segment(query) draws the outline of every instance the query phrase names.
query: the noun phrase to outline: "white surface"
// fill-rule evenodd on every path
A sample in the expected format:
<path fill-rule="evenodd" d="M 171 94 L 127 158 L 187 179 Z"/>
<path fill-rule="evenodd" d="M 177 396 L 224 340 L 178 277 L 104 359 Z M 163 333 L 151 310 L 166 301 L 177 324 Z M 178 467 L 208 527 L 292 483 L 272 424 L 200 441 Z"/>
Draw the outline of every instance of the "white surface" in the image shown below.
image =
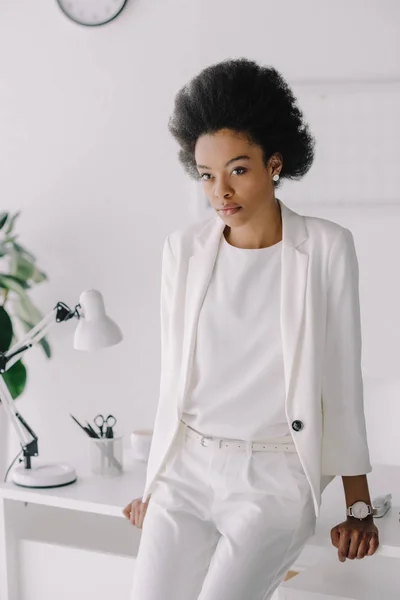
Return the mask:
<path fill-rule="evenodd" d="M 109 600 L 113 598 L 120 600 L 128 600 L 134 571 L 134 562 L 132 558 L 73 547 L 68 547 L 28 540 L 21 540 L 19 544 L 20 575 L 21 587 L 19 600 L 40 600 L 51 597 L 61 600 L 81 599 L 100 600 Z M 44 576 L 43 565 L 48 565 Z"/>
<path fill-rule="evenodd" d="M 129 500 L 139 496 L 145 484 L 146 463 L 138 461 L 132 461 L 120 477 L 104 478 L 92 474 L 87 471 L 78 471 L 78 478 L 76 482 L 64 487 L 45 489 L 31 489 L 19 487 L 11 482 L 0 484 L 0 497 L 26 502 L 105 515 L 123 517 L 121 510 Z"/>
<path fill-rule="evenodd" d="M 400 417 L 398 365 L 400 284 L 394 276 L 399 249 L 400 208 L 385 203 L 399 198 L 398 169 L 386 168 L 398 162 L 398 113 L 396 104 L 399 73 L 399 4 L 390 0 L 359 0 L 320 4 L 313 0 L 275 4 L 272 13 L 269 3 L 255 2 L 247 12 L 241 4 L 201 0 L 187 3 L 170 0 L 160 3 L 130 2 L 119 18 L 103 28 L 81 28 L 64 17 L 55 2 L 23 0 L 0 3 L 0 54 L 7 57 L 1 71 L 2 110 L 0 118 L 2 130 L 0 191 L 6 209 L 23 211 L 19 221 L 20 241 L 37 255 L 39 265 L 48 272 L 50 280 L 32 292 L 44 313 L 59 299 L 72 305 L 89 283 L 105 292 L 111 314 L 121 319 L 126 343 L 96 357 L 71 351 L 72 331 L 67 324 L 51 336 L 55 356 L 48 364 L 37 350 L 27 359 L 30 382 L 17 407 L 39 436 L 41 457 L 73 464 L 78 470 L 88 457 L 87 439 L 67 414 L 89 419 L 112 406 L 124 434 L 136 428 L 152 427 L 158 396 L 159 374 L 159 333 L 158 310 L 162 240 L 178 224 L 186 224 L 194 202 L 187 189 L 188 180 L 176 158 L 177 149 L 165 126 L 178 88 L 203 67 L 229 56 L 248 56 L 277 67 L 289 79 L 318 137 L 318 162 L 303 182 L 284 183 L 282 197 L 293 197 L 293 207 L 301 207 L 306 182 L 314 205 L 306 211 L 338 221 L 354 230 L 359 255 L 368 420 L 372 462 L 400 463 L 400 437 L 396 429 Z M 118 512 L 118 501 L 109 490 L 106 499 L 95 499 L 95 487 L 86 482 L 89 499 L 76 502 L 78 508 Z M 11 431 L 7 466 L 20 448 Z M 378 190 L 377 201 L 368 208 L 357 203 L 371 200 L 371 190 Z M 320 206 L 328 197 L 344 205 Z M 376 152 L 379 139 L 390 152 Z M 141 485 L 134 481 L 132 497 L 138 494 Z M 73 500 L 59 497 L 71 509 Z M 282 23 L 285 28 L 286 43 L 282 43 Z M 383 377 L 372 381 L 371 374 Z"/>
<path fill-rule="evenodd" d="M 119 569 L 125 569 L 126 577 L 131 575 L 133 565 L 126 561 L 127 556 L 131 561 L 136 554 L 141 533 L 124 518 L 122 510 L 132 499 L 140 497 L 144 487 L 146 463 L 123 458 L 127 469 L 120 477 L 104 478 L 80 471 L 76 482 L 68 486 L 50 489 L 32 489 L 19 487 L 13 483 L 0 484 L 0 600 L 21 600 L 21 580 L 20 565 L 28 574 L 31 567 L 21 563 L 21 540 L 28 539 L 39 544 L 57 545 L 57 552 L 62 554 L 63 546 L 68 550 L 61 561 L 70 580 L 70 589 L 74 589 L 74 599 L 83 600 L 88 596 L 80 590 L 88 584 L 88 577 L 80 583 L 70 549 L 88 551 L 80 569 L 86 564 L 89 572 L 101 559 L 101 555 L 121 557 L 125 565 L 119 565 Z M 37 567 L 43 576 L 48 570 L 48 560 Z M 94 593 L 100 589 L 101 581 L 101 576 L 93 585 Z M 46 596 L 34 595 L 42 600 L 54 598 L 54 591 Z M 110 571 L 116 574 L 113 559 L 108 562 Z M 37 559 L 45 550 L 39 546 Z M 41 590 L 35 575 L 35 589 Z M 25 588 L 30 581 L 24 581 Z"/>
<path fill-rule="evenodd" d="M 317 522 L 315 534 L 308 542 L 292 569 L 301 573 L 281 584 L 276 600 L 379 600 L 399 599 L 400 581 L 399 577 L 400 567 L 400 467 L 389 465 L 373 465 L 373 470 L 368 476 L 369 487 L 371 498 L 388 493 L 392 493 L 392 506 L 383 518 L 375 518 L 374 522 L 379 531 L 380 546 L 374 555 L 360 560 L 346 560 L 343 564 L 339 561 L 336 548 L 331 544 L 330 529 L 345 519 L 345 501 L 342 481 L 340 477 L 335 478 L 324 492 L 320 516 Z M 364 585 L 365 573 L 370 586 Z M 369 595 L 364 594 L 364 589 L 372 591 Z"/>
<path fill-rule="evenodd" d="M 77 482 L 67 487 L 44 490 L 33 490 L 21 488 L 12 483 L 0 484 L 0 547 L 3 553 L 0 565 L 0 596 L 2 600 L 8 577 L 9 585 L 16 587 L 19 577 L 15 570 L 18 563 L 11 558 L 17 556 L 19 539 L 28 537 L 41 543 L 72 546 L 77 548 L 81 545 L 92 550 L 134 557 L 140 538 L 140 531 L 130 525 L 122 514 L 123 507 L 134 498 L 141 496 L 145 481 L 146 463 L 131 460 L 122 476 L 107 480 L 85 473 L 79 473 Z M 398 514 L 400 505 L 400 467 L 389 465 L 373 465 L 373 471 L 368 476 L 372 498 L 390 492 L 393 496 L 393 506 L 383 518 L 374 520 L 380 532 L 380 547 L 375 555 L 365 559 L 373 571 L 374 557 L 397 558 L 400 566 L 400 527 Z M 342 480 L 337 477 L 325 490 L 320 518 L 317 521 L 316 533 L 310 540 L 297 561 L 290 569 L 301 571 L 316 565 L 325 558 L 337 560 L 337 549 L 331 545 L 330 529 L 345 518 L 345 504 Z M 2 509 L 7 522 L 2 522 Z M 118 526 L 113 517 L 119 517 Z M 377 578 L 380 573 L 378 561 Z M 27 515 L 24 509 L 31 509 Z M 7 600 L 15 600 L 11 595 Z M 47 567 L 43 564 L 43 573 Z M 345 561 L 350 564 L 355 561 Z"/>
<path fill-rule="evenodd" d="M 322 560 L 314 567 L 303 572 L 280 585 L 278 596 L 279 600 L 398 600 L 400 596 L 400 560 L 374 555 L 360 560 L 348 560 L 343 564 L 334 556 Z"/>
<path fill-rule="evenodd" d="M 89 286 L 103 291 L 109 313 L 121 326 L 126 342 L 97 356 L 82 356 L 72 349 L 73 323 L 52 330 L 53 359 L 47 362 L 38 348 L 26 359 L 30 382 L 17 407 L 39 436 L 41 458 L 81 465 L 87 453 L 85 436 L 69 417 L 69 412 L 82 419 L 112 410 L 124 435 L 136 428 L 152 428 L 157 403 L 160 371 L 159 300 L 162 244 L 166 233 L 189 222 L 195 202 L 188 189 L 189 180 L 177 160 L 177 147 L 166 128 L 177 90 L 202 68 L 230 56 L 247 56 L 278 68 L 292 85 L 318 140 L 316 164 L 301 182 L 285 182 L 280 196 L 296 209 L 311 195 L 313 206 L 306 209 L 312 214 L 323 213 L 323 203 L 330 199 L 326 216 L 353 228 L 359 254 L 364 342 L 364 373 L 394 378 L 390 414 L 381 414 L 376 430 L 377 449 L 386 448 L 379 462 L 399 462 L 399 438 L 390 426 L 400 414 L 397 352 L 400 339 L 400 288 L 395 265 L 399 250 L 400 207 L 384 203 L 399 199 L 397 82 L 399 78 L 399 3 L 388 0 L 318 3 L 313 0 L 275 4 L 272 15 L 269 3 L 256 2 L 245 12 L 241 4 L 206 0 L 153 2 L 130 2 L 117 20 L 100 28 L 79 27 L 64 17 L 55 2 L 20 0 L 16 2 L 0 2 L 0 56 L 7 56 L 0 73 L 1 103 L 0 191 L 5 209 L 22 211 L 18 223 L 19 241 L 36 255 L 39 266 L 48 272 L 49 281 L 32 289 L 32 297 L 45 315 L 59 299 L 73 307 L 81 291 Z M 7 461 L 8 465 L 19 449 L 12 431 Z M 386 156 L 375 157 L 377 147 L 386 147 Z M 282 45 L 282 22 L 288 43 Z M 379 192 L 374 204 L 371 197 L 374 190 Z M 357 204 L 368 200 L 371 209 Z M 372 446 L 372 461 L 378 461 Z M 221 24 L 229 35 L 221 35 Z"/>
<path fill-rule="evenodd" d="M 76 480 L 77 476 L 75 469 L 69 465 L 56 463 L 43 463 L 35 460 L 30 469 L 26 469 L 23 464 L 13 468 L 10 474 L 13 482 L 18 485 L 28 487 L 38 487 L 40 488 L 53 486 L 70 484 Z"/>

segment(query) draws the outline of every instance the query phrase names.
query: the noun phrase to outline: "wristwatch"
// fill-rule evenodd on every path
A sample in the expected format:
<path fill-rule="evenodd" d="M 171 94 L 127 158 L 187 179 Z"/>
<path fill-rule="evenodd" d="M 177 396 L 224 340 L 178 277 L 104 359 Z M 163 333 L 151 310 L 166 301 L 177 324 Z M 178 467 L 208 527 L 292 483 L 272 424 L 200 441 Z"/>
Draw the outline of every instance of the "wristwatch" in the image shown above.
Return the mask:
<path fill-rule="evenodd" d="M 373 515 L 376 513 L 376 509 L 374 509 L 368 504 L 363 501 L 357 501 L 349 507 L 348 507 L 346 512 L 347 516 L 351 516 L 361 520 L 365 519 L 368 515 Z"/>

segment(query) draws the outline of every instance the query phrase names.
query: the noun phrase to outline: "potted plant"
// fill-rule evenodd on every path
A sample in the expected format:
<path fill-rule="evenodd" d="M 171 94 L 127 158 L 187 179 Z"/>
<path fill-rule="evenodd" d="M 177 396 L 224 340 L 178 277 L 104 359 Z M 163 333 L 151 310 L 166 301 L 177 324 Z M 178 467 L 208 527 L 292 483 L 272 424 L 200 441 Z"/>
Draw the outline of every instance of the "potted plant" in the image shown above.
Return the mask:
<path fill-rule="evenodd" d="M 17 242 L 18 236 L 13 233 L 16 220 L 20 213 L 18 212 L 13 215 L 4 211 L 0 216 L 0 293 L 2 297 L 0 304 L 0 352 L 6 352 L 20 337 L 17 332 L 26 333 L 42 320 L 43 316 L 33 303 L 29 297 L 28 291 L 32 286 L 47 280 L 47 275 L 37 267 L 35 256 Z M 14 400 L 24 391 L 27 375 L 25 366 L 20 358 L 3 376 L 3 377 Z M 39 342 L 47 357 L 51 358 L 51 349 L 45 337 Z"/>
<path fill-rule="evenodd" d="M 18 237 L 14 232 L 15 222 L 20 213 L 11 214 L 7 212 L 1 212 L 0 218 L 0 352 L 5 352 L 18 340 L 20 336 L 29 331 L 42 320 L 43 316 L 30 299 L 28 291 L 32 286 L 47 280 L 47 275 L 37 267 L 35 256 L 16 241 Z M 27 377 L 26 368 L 20 358 L 3 376 L 11 395 L 15 399 L 22 393 L 25 387 Z M 44 337 L 40 343 L 47 357 L 51 358 L 51 351 L 49 343 Z"/>
<path fill-rule="evenodd" d="M 46 274 L 37 267 L 35 257 L 24 247 L 20 245 L 14 232 L 15 223 L 20 213 L 0 212 L 0 352 L 4 353 L 29 331 L 44 318 L 29 297 L 29 289 L 47 279 Z M 25 389 L 27 378 L 26 368 L 21 359 L 2 375 L 14 400 L 20 396 Z M 5 444 L 6 432 L 5 416 L 0 414 L 0 437 L 3 447 L 0 451 L 0 455 L 5 456 L 6 452 Z M 39 342 L 47 357 L 51 358 L 51 350 L 48 341 L 44 338 Z M 1 401 L 0 397 L 0 413 L 2 412 Z M 0 464 L 0 476 L 2 471 Z"/>

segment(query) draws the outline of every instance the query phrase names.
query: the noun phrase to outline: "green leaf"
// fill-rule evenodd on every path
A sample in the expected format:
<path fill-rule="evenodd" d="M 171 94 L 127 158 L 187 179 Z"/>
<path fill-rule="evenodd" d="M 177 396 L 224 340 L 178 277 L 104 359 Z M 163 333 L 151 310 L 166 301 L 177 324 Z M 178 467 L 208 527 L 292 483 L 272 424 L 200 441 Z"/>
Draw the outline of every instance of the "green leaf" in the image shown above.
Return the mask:
<path fill-rule="evenodd" d="M 13 336 L 13 331 L 12 322 L 9 316 L 4 307 L 0 306 L 0 352 L 6 352 L 10 347 Z"/>
<path fill-rule="evenodd" d="M 27 294 L 18 297 L 13 304 L 13 313 L 22 320 L 32 324 L 34 326 L 40 322 L 43 318 L 42 314 L 31 301 Z"/>
<path fill-rule="evenodd" d="M 15 399 L 21 395 L 24 390 L 26 384 L 27 378 L 27 374 L 26 369 L 20 359 L 8 370 L 2 375 L 4 380 L 13 399 Z"/>
<path fill-rule="evenodd" d="M 3 228 L 8 218 L 8 214 L 10 214 L 6 212 L 2 212 L 1 214 L 0 212 L 0 231 Z"/>
<path fill-rule="evenodd" d="M 28 258 L 33 262 L 37 261 L 36 260 L 35 256 L 24 247 L 14 241 L 13 242 L 13 246 L 16 251 L 24 255 Z"/>
<path fill-rule="evenodd" d="M 51 358 L 52 354 L 51 352 L 51 348 L 46 338 L 42 338 L 38 343 L 42 348 L 47 358 Z M 31 323 L 23 319 L 18 317 L 23 326 L 26 331 L 27 332 L 31 331 L 31 329 L 38 323 Z"/>
<path fill-rule="evenodd" d="M 7 243 L 15 243 L 15 241 L 18 237 L 18 235 L 13 235 L 15 236 L 8 237 L 8 236 L 4 238 L 4 241 Z"/>
<path fill-rule="evenodd" d="M 31 286 L 26 282 L 21 279 L 14 276 L 1 273 L 0 276 L 0 287 L 10 290 L 22 296 L 26 296 L 25 290 L 30 288 Z"/>
<path fill-rule="evenodd" d="M 20 214 L 20 211 L 19 211 L 16 213 L 8 220 L 6 229 L 5 231 L 6 235 L 7 235 L 12 232 L 14 225 L 16 220 Z"/>
<path fill-rule="evenodd" d="M 35 266 L 31 278 L 32 282 L 36 283 L 37 284 L 47 280 L 47 274 L 44 272 L 40 270 Z"/>
<path fill-rule="evenodd" d="M 25 282 L 31 281 L 34 283 L 40 283 L 47 279 L 47 275 L 36 266 L 35 259 L 32 259 L 28 254 L 24 254 L 14 250 L 12 253 L 10 268 L 11 275 Z"/>
<path fill-rule="evenodd" d="M 46 357 L 50 359 L 52 357 L 52 353 L 50 345 L 47 340 L 46 338 L 42 338 L 39 343 L 44 351 Z"/>
<path fill-rule="evenodd" d="M 15 252 L 13 254 L 11 269 L 11 273 L 10 274 L 22 280 L 27 281 L 31 279 L 35 269 L 36 268 L 34 264 L 22 254 Z"/>

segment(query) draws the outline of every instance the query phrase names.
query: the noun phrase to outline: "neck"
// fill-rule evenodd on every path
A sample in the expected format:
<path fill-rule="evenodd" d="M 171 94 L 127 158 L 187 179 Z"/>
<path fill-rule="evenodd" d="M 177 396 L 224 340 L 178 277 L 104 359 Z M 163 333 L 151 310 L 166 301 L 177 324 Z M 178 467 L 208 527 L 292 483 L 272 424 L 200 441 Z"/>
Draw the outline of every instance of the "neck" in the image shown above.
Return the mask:
<path fill-rule="evenodd" d="M 263 210 L 261 215 L 259 212 L 254 215 L 251 221 L 245 222 L 234 227 L 226 226 L 224 230 L 225 239 L 232 245 L 239 248 L 248 249 L 259 249 L 271 246 L 282 240 L 282 223 L 281 212 L 278 200 L 275 197 Z"/>

